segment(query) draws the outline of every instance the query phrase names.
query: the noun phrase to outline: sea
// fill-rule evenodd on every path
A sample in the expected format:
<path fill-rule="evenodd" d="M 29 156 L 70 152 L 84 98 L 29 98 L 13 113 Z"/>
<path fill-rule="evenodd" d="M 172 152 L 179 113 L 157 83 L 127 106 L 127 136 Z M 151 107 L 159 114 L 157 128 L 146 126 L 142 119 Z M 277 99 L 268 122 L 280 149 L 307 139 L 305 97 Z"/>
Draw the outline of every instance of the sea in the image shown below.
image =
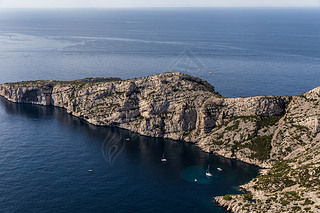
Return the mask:
<path fill-rule="evenodd" d="M 117 9 L 0 9 L 0 83 L 33 80 L 71 80 L 90 77 L 118 77 L 125 79 L 141 77 L 166 72 L 181 72 L 202 78 L 215 86 L 215 90 L 225 97 L 268 95 L 297 95 L 319 86 L 320 72 L 320 9 L 256 8 L 135 8 Z M 34 105 L 11 103 L 0 97 L 0 212 L 179 212 L 227 212 L 212 202 L 212 197 L 239 192 L 238 186 L 249 181 L 258 174 L 258 167 L 203 152 L 191 143 L 146 137 L 118 128 L 93 126 L 67 113 L 64 109 Z M 209 178 L 204 175 L 208 167 L 214 177 Z M 164 154 L 166 163 L 160 161 Z"/>

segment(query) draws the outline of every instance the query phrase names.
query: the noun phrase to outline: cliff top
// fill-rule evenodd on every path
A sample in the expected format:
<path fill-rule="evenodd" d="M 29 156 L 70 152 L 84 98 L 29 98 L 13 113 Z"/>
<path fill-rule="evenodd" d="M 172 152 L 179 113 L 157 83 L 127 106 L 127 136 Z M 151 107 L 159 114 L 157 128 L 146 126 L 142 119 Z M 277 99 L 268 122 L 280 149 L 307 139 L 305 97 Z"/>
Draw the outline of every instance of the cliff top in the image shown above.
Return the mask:
<path fill-rule="evenodd" d="M 94 78 L 71 81 L 34 81 L 0 84 L 0 94 L 12 102 L 59 106 L 66 109 L 68 113 L 81 118 L 90 123 L 103 126 L 118 126 L 147 136 L 167 138 L 195 143 L 205 151 L 212 152 L 228 158 L 237 159 L 269 169 L 243 188 L 252 193 L 257 202 L 247 202 L 240 196 L 235 196 L 217 199 L 221 205 L 229 205 L 244 212 L 248 210 L 261 212 L 265 209 L 270 212 L 274 212 L 274 208 L 287 211 L 293 207 L 290 202 L 300 205 L 303 197 L 306 203 L 306 208 L 316 211 L 314 203 L 320 203 L 320 198 L 314 197 L 314 193 L 320 193 L 320 150 L 320 87 L 293 97 L 281 96 L 265 96 L 230 98 L 224 98 L 214 91 L 214 87 L 206 81 L 196 77 L 180 73 L 163 73 L 155 75 L 133 79 L 123 80 L 116 78 Z M 291 194 L 297 195 L 301 198 L 295 201 Z"/>

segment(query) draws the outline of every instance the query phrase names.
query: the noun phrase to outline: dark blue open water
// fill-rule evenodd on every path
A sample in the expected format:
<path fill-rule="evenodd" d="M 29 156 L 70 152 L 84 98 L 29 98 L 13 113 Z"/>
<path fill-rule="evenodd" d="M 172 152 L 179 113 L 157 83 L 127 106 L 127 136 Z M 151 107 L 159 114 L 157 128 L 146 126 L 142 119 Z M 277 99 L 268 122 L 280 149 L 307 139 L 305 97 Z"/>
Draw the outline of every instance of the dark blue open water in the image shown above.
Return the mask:
<path fill-rule="evenodd" d="M 191 62 L 196 62 L 200 69 L 184 69 L 186 73 L 206 79 L 224 96 L 279 95 L 295 95 L 319 86 L 320 68 L 320 12 L 315 9 L 275 9 L 204 9 L 98 10 L 0 10 L 0 83 L 12 81 L 46 79 L 69 80 L 88 77 L 107 76 L 130 78 L 177 70 L 177 57 L 187 50 L 191 53 Z M 210 201 L 212 196 L 237 192 L 236 187 L 254 177 L 257 171 L 255 167 L 204 153 L 191 144 L 144 137 L 123 130 L 97 127 L 82 122 L 58 108 L 9 103 L 1 97 L 0 105 L 0 212 L 192 212 L 224 212 Z M 209 163 L 215 178 L 209 179 L 204 176 L 204 171 Z M 164 152 L 169 161 L 166 165 L 159 161 Z M 216 167 L 220 167 L 224 170 L 218 173 Z M 181 62 L 184 66 L 189 60 Z"/>
<path fill-rule="evenodd" d="M 237 193 L 236 187 L 240 184 L 245 182 L 256 175 L 257 169 L 244 163 L 229 160 L 202 152 L 194 145 L 180 142 L 140 136 L 121 129 L 97 127 L 86 123 L 68 114 L 63 109 L 51 107 L 12 103 L 0 98 L 0 206 L 1 212 L 224 212 L 213 204 L 211 198 L 215 195 L 222 195 L 228 193 Z M 205 170 L 209 163 L 214 177 L 209 179 L 205 175 Z M 116 147 L 121 151 L 114 152 L 120 154 L 111 156 L 106 153 Z M 163 163 L 159 160 L 164 152 L 169 163 Z M 218 172 L 216 167 L 221 167 L 224 171 Z"/>

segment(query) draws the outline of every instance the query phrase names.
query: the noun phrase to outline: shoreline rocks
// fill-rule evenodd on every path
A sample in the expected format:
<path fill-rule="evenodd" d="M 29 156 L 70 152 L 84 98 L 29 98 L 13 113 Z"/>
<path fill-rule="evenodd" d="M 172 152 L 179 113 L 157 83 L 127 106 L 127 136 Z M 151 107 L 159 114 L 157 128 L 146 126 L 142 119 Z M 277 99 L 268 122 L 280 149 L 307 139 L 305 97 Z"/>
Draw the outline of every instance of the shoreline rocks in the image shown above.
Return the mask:
<path fill-rule="evenodd" d="M 123 80 L 115 78 L 95 78 L 71 81 L 34 81 L 0 84 L 0 95 L 13 102 L 55 106 L 65 108 L 67 112 L 92 124 L 103 126 L 115 126 L 133 131 L 143 135 L 154 137 L 161 137 L 194 143 L 206 152 L 213 152 L 224 157 L 236 159 L 268 169 L 242 188 L 252 193 L 254 197 L 259 197 L 260 202 L 248 202 L 245 207 L 239 205 L 242 195 L 233 195 L 232 201 L 217 197 L 216 202 L 234 212 L 244 212 L 248 210 L 259 209 L 257 205 L 268 207 L 270 202 L 260 204 L 267 193 L 279 193 L 291 186 L 288 182 L 294 182 L 299 180 L 299 173 L 295 174 L 294 170 L 305 169 L 304 162 L 310 162 L 317 157 L 320 152 L 310 150 L 318 149 L 320 136 L 320 87 L 295 97 L 279 96 L 261 96 L 241 98 L 226 98 L 215 92 L 214 87 L 204 80 L 181 73 L 165 73 L 156 75 L 133 79 Z M 275 165 L 280 162 L 286 162 L 288 166 L 288 173 L 281 174 L 286 181 L 281 189 L 277 186 L 279 181 L 272 179 L 272 175 L 277 176 Z M 281 195 L 272 201 L 279 204 Z M 271 188 L 276 188 L 275 192 L 268 192 Z M 284 210 L 293 206 L 285 205 Z M 298 189 L 307 188 L 301 185 Z M 311 194 L 305 190 L 304 194 Z M 313 169 L 318 168 L 312 165 Z"/>

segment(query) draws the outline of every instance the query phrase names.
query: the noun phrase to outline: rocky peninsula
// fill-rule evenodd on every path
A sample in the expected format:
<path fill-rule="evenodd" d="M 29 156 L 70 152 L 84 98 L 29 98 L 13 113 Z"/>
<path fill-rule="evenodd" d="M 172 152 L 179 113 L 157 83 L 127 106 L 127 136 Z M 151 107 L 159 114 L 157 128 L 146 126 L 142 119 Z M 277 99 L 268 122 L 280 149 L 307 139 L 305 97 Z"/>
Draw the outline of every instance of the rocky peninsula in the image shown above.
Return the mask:
<path fill-rule="evenodd" d="M 214 87 L 204 80 L 181 73 L 165 73 L 156 75 L 133 79 L 123 80 L 116 78 L 94 78 L 71 81 L 35 81 L 0 84 L 0 95 L 13 102 L 55 106 L 64 108 L 73 115 L 83 119 L 91 124 L 103 126 L 115 126 L 133 131 L 143 135 L 154 137 L 161 137 L 194 143 L 206 152 L 212 152 L 225 157 L 237 159 L 261 167 L 261 174 L 251 181 L 240 188 L 247 193 L 240 195 L 227 195 L 213 198 L 217 203 L 233 212 L 320 212 L 320 87 L 314 89 L 297 96 L 263 96 L 239 98 L 227 98 L 214 91 Z"/>

